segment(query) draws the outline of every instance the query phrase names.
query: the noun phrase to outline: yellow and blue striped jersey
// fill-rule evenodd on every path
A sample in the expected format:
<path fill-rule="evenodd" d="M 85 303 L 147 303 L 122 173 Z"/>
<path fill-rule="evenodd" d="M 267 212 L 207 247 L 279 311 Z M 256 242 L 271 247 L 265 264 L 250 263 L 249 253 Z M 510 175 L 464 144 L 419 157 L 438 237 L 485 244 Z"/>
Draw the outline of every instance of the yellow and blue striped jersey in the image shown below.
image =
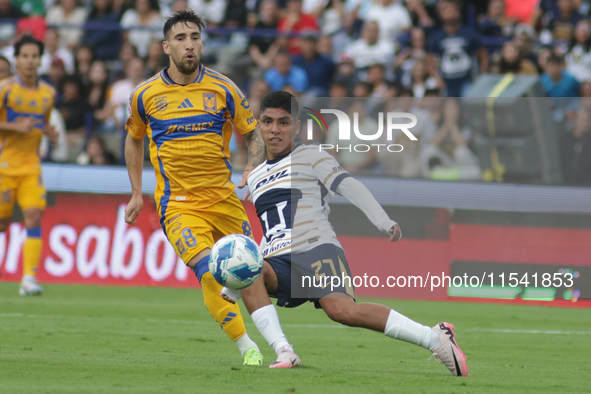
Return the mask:
<path fill-rule="evenodd" d="M 55 103 L 56 92 L 54 88 L 43 81 L 39 81 L 37 87 L 33 89 L 27 88 L 17 75 L 0 81 L 0 121 L 9 122 L 15 122 L 24 117 L 35 119 L 35 127 L 31 133 L 22 133 L 10 131 L 0 131 L 0 174 L 10 176 L 20 176 L 40 173 L 41 169 L 40 165 L 39 148 L 45 125 L 48 121 L 52 109 Z"/>
<path fill-rule="evenodd" d="M 131 136 L 139 140 L 147 134 L 150 140 L 150 157 L 155 170 L 157 181 L 155 196 L 162 222 L 168 205 L 180 205 L 190 202 L 194 208 L 203 209 L 225 199 L 234 192 L 234 186 L 230 179 L 231 171 L 229 144 L 234 126 L 240 133 L 245 134 L 254 130 L 257 124 L 249 107 L 247 99 L 230 79 L 200 64 L 198 76 L 193 83 L 186 85 L 175 84 L 170 78 L 166 68 L 137 87 L 130 99 L 130 106 L 126 129 Z"/>

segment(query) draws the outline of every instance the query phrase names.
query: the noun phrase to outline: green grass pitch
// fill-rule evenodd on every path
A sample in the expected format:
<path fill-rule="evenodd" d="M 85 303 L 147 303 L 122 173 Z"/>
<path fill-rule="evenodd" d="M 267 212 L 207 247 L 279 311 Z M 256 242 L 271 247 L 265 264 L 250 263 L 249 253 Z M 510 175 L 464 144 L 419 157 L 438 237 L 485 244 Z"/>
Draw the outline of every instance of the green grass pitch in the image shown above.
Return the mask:
<path fill-rule="evenodd" d="M 0 393 L 7 393 L 289 393 L 563 393 L 591 392 L 591 310 L 402 300 L 377 300 L 420 322 L 431 325 L 443 320 L 455 324 L 458 342 L 467 355 L 471 377 L 455 378 L 437 361 L 428 362 L 429 351 L 388 338 L 383 334 L 338 326 L 310 304 L 291 310 L 280 308 L 279 313 L 286 334 L 300 356 L 304 366 L 289 370 L 271 370 L 267 368 L 275 357 L 247 316 L 246 320 L 250 335 L 259 343 L 265 356 L 265 367 L 244 367 L 236 347 L 227 338 L 206 311 L 200 291 L 187 289 L 46 285 L 45 295 L 35 298 L 18 296 L 18 283 L 0 283 Z M 559 334 L 547 333 L 552 330 L 563 331 Z M 542 330 L 529 334 L 527 330 Z"/>

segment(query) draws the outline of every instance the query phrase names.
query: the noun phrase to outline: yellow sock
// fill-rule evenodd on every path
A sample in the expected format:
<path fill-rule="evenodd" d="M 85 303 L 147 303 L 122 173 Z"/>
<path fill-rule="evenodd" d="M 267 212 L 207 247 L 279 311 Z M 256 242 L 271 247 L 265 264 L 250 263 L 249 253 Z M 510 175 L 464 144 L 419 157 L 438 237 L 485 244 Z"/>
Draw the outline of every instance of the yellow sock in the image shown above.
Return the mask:
<path fill-rule="evenodd" d="M 245 325 L 238 305 L 229 303 L 223 299 L 220 295 L 222 289 L 221 285 L 217 283 L 209 271 L 202 276 L 201 283 L 203 291 L 204 301 L 207 309 L 231 340 L 235 341 L 241 337 L 246 333 Z"/>
<path fill-rule="evenodd" d="M 42 247 L 41 228 L 31 228 L 27 230 L 27 237 L 23 245 L 23 275 L 28 275 L 35 276 L 41 257 Z"/>

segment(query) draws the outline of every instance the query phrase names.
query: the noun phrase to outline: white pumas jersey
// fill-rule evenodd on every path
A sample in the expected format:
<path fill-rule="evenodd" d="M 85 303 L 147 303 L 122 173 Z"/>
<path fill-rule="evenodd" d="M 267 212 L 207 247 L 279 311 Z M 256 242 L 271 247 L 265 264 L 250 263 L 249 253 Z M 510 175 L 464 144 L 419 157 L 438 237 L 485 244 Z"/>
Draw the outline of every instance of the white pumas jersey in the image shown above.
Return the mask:
<path fill-rule="evenodd" d="M 320 152 L 318 146 L 298 144 L 290 154 L 263 163 L 253 170 L 248 177 L 248 182 L 255 206 L 265 235 L 261 244 L 261 253 L 266 257 L 304 252 L 323 244 L 330 243 L 342 248 L 328 219 L 330 210 L 328 204 L 342 180 L 350 176 L 332 156 L 325 152 Z"/>

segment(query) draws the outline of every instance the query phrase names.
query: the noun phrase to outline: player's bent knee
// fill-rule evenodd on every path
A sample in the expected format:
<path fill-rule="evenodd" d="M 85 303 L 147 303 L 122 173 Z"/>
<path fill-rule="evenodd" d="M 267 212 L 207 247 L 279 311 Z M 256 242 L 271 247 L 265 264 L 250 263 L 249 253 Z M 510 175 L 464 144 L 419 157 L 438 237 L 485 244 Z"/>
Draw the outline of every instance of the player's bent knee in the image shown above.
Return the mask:
<path fill-rule="evenodd" d="M 331 299 L 333 300 L 323 302 L 322 306 L 325 312 L 330 319 L 334 321 L 345 325 L 354 327 L 358 326 L 356 318 L 354 313 L 349 303 L 346 299 Z"/>
<path fill-rule="evenodd" d="M 23 209 L 24 222 L 25 228 L 36 228 L 41 226 L 41 222 L 43 210 L 39 208 L 29 208 L 24 210 Z"/>
<path fill-rule="evenodd" d="M 196 255 L 187 263 L 186 264 L 189 268 L 193 268 L 199 261 L 210 254 L 211 250 L 210 248 L 206 248 L 202 250 Z"/>

